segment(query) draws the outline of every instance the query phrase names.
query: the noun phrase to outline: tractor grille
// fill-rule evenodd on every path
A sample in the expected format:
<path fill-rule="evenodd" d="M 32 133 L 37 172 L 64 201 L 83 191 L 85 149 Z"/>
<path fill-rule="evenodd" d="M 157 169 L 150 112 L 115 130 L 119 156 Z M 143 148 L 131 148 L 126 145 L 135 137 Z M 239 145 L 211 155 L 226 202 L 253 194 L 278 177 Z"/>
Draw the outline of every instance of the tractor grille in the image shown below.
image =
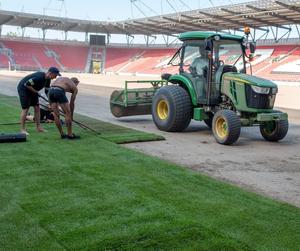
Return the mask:
<path fill-rule="evenodd" d="M 249 108 L 266 109 L 272 109 L 274 105 L 276 94 L 272 94 L 272 92 L 271 90 L 269 94 L 261 94 L 257 93 L 252 90 L 251 86 L 246 84 L 245 87 L 246 93 L 246 97 L 247 105 Z"/>

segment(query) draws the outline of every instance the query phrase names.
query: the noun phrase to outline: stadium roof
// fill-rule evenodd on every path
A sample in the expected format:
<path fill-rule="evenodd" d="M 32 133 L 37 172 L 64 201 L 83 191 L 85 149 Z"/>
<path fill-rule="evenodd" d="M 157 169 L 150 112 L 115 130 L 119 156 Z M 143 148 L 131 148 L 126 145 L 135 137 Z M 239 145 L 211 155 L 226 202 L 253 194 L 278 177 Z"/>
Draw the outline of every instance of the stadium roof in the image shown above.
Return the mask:
<path fill-rule="evenodd" d="M 201 9 L 139 19 L 132 19 L 121 21 L 112 22 L 102 21 L 93 21 L 40 15 L 0 10 L 0 25 L 5 25 L 18 26 L 24 28 L 28 27 L 35 28 L 56 30 L 68 32 L 69 31 L 89 33 L 118 34 L 134 35 L 138 34 L 145 35 L 172 35 L 194 30 L 211 31 L 234 30 L 240 30 L 245 26 L 257 29 L 265 30 L 263 27 L 271 26 L 288 30 L 291 28 L 284 25 L 300 24 L 300 0 L 266 0 L 264 1 L 254 1 L 245 3 L 209 8 Z"/>

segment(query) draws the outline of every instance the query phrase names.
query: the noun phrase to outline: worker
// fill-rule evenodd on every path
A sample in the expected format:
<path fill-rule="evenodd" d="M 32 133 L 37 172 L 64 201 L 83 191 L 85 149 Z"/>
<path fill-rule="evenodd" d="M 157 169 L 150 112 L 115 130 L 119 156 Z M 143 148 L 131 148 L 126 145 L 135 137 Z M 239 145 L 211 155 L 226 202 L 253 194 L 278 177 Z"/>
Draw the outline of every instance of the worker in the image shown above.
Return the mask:
<path fill-rule="evenodd" d="M 39 96 L 40 114 L 40 122 L 43 123 L 50 123 L 54 122 L 54 117 L 50 106 L 47 100 L 48 98 L 46 94 L 48 91 L 44 89 L 43 89 L 39 92 Z M 27 117 L 26 115 L 26 120 L 34 122 L 36 118 L 28 113 Z"/>
<path fill-rule="evenodd" d="M 34 106 L 34 114 L 37 132 L 44 132 L 45 130 L 41 127 L 40 122 L 40 109 L 38 96 L 38 92 L 43 88 L 49 88 L 51 80 L 57 78 L 55 77 L 60 76 L 59 70 L 55 67 L 50 67 L 47 72 L 36 72 L 26 76 L 20 81 L 17 88 L 22 109 L 20 116 L 21 133 L 29 134 L 26 129 L 25 125 L 26 117 L 28 113 L 30 106 Z"/>
<path fill-rule="evenodd" d="M 204 45 L 200 45 L 199 48 L 199 52 L 198 57 L 195 58 L 192 63 L 189 69 L 193 75 L 199 75 L 205 77 L 206 77 L 207 73 L 208 63 L 208 52 L 205 50 Z"/>
<path fill-rule="evenodd" d="M 50 87 L 48 95 L 50 105 L 54 115 L 54 120 L 62 139 L 79 139 L 80 137 L 76 135 L 72 132 L 72 124 L 73 116 L 75 105 L 75 101 L 78 90 L 77 85 L 79 84 L 79 80 L 75 77 L 69 78 L 65 77 L 61 77 L 56 79 L 54 83 Z M 67 129 L 67 134 L 64 133 L 60 119 L 60 107 L 65 117 L 65 122 Z M 71 93 L 70 104 L 66 96 L 66 92 Z"/>

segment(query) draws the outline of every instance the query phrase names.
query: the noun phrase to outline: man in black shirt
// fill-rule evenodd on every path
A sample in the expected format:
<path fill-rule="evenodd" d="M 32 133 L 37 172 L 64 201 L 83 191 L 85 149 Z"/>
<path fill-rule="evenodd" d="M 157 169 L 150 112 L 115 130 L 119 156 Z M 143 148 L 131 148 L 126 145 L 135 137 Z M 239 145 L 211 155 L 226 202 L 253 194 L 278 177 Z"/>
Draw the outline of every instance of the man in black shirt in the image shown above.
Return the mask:
<path fill-rule="evenodd" d="M 40 124 L 40 109 L 39 105 L 38 92 L 45 87 L 45 91 L 50 87 L 50 83 L 52 79 L 54 79 L 58 76 L 60 76 L 59 70 L 55 67 L 50 67 L 47 72 L 36 72 L 25 77 L 20 81 L 17 88 L 19 96 L 22 109 L 20 117 L 21 127 L 21 133 L 24 133 L 28 135 L 25 126 L 26 117 L 30 106 L 34 106 L 34 114 L 36 126 L 39 133 L 44 131 Z"/>

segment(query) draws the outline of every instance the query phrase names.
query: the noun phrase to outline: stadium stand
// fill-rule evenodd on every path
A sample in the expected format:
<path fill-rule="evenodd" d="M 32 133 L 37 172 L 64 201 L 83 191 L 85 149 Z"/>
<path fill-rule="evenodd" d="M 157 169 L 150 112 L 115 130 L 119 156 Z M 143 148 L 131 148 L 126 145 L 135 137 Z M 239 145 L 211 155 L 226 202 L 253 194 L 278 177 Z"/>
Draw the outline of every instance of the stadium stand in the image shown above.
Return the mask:
<path fill-rule="evenodd" d="M 87 46 L 63 45 L 47 45 L 48 50 L 53 53 L 54 58 L 56 58 L 57 62 L 60 62 L 57 64 L 61 64 L 60 67 L 64 71 L 82 72 L 85 70 L 89 49 Z"/>
<path fill-rule="evenodd" d="M 85 72 L 85 68 L 87 60 L 89 49 L 88 45 L 67 45 L 60 43 L 57 44 L 28 41 L 6 40 L 1 40 L 0 43 L 1 49 L 4 50 L 11 51 L 11 63 L 13 69 L 24 70 L 43 70 L 51 66 L 55 66 L 59 68 L 63 71 Z M 7 64 L 3 63 L 10 61 L 5 58 L 1 57 L 1 67 L 7 67 Z"/>
<path fill-rule="evenodd" d="M 167 64 L 177 48 L 160 48 L 109 46 L 111 47 L 91 47 L 83 42 L 77 43 L 59 41 L 53 42 L 49 42 L 15 39 L 8 39 L 0 38 L 0 68 L 8 68 L 10 64 L 12 69 L 25 70 L 43 70 L 51 66 L 55 66 L 59 68 L 63 71 L 78 72 L 92 72 L 91 66 L 93 61 L 97 61 L 104 65 L 103 70 L 108 73 L 125 74 L 153 74 L 158 75 L 165 72 L 173 73 L 177 71 L 179 67 L 172 67 Z M 276 44 L 274 45 L 259 45 L 256 51 L 256 55 L 252 63 L 252 74 L 273 80 L 284 81 L 298 81 L 300 74 L 300 46 L 296 44 Z M 228 50 L 220 58 L 228 64 L 234 63 L 237 58 L 236 52 Z"/>

